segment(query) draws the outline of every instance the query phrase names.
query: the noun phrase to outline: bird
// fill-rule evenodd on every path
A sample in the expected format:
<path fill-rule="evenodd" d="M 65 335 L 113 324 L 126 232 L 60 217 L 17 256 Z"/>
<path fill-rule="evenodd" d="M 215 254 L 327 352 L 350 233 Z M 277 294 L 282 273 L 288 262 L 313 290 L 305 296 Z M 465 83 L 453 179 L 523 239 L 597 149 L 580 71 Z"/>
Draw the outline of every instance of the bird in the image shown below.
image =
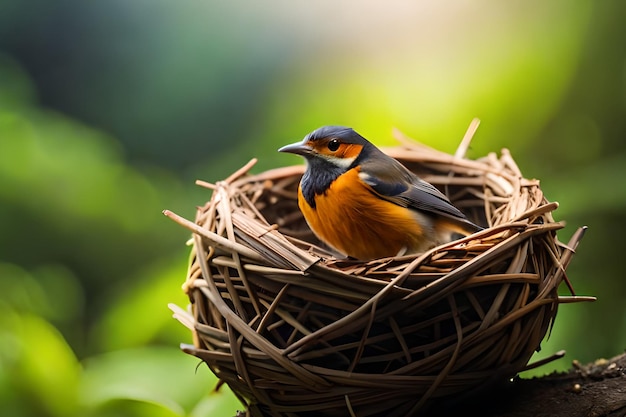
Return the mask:
<path fill-rule="evenodd" d="M 483 229 L 472 222 L 436 187 L 420 178 L 395 159 L 386 154 L 350 127 L 338 126 L 323 126 L 306 135 L 301 141 L 281 147 L 278 151 L 300 155 L 306 160 L 306 168 L 298 186 L 298 206 L 311 230 L 323 242 L 343 256 L 360 260 L 369 260 L 422 252 L 455 239 L 458 235 L 467 236 Z"/>

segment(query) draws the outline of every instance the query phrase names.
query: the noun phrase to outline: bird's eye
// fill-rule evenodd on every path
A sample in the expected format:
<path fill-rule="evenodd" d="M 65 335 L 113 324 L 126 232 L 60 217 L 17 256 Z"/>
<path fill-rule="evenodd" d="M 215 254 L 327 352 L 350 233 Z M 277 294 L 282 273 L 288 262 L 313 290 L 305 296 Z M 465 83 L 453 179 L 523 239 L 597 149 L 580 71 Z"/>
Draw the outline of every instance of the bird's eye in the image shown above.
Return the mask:
<path fill-rule="evenodd" d="M 335 139 L 333 139 L 329 141 L 327 145 L 328 149 L 333 152 L 338 150 L 340 145 L 340 144 L 339 140 Z"/>

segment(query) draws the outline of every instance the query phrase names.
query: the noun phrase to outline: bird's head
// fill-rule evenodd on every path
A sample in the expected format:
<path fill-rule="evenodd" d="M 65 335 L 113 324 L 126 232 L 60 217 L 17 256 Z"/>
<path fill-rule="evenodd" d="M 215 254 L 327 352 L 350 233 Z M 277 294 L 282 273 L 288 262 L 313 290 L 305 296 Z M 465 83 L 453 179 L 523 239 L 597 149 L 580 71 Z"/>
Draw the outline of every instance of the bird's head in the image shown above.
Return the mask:
<path fill-rule="evenodd" d="M 287 145 L 279 149 L 280 152 L 286 152 L 301 155 L 310 162 L 321 159 L 336 166 L 344 169 L 348 169 L 365 149 L 369 149 L 373 145 L 351 128 L 340 126 L 324 126 L 306 135 L 302 141 Z"/>

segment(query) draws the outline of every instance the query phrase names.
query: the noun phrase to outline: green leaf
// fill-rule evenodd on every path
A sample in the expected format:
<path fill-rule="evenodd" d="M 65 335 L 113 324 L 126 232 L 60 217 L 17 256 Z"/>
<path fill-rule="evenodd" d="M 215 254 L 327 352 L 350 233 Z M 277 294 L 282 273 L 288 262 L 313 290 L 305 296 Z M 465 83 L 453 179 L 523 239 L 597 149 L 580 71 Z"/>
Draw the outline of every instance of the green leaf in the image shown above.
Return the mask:
<path fill-rule="evenodd" d="M 211 372 L 204 368 L 196 370 L 199 360 L 185 354 L 176 348 L 156 347 L 145 347 L 116 351 L 90 358 L 84 362 L 85 370 L 81 396 L 83 402 L 88 408 L 95 409 L 103 407 L 111 401 L 128 400 L 147 402 L 158 404 L 178 414 L 182 415 L 192 409 L 216 387 L 217 379 Z"/>
<path fill-rule="evenodd" d="M 140 401 L 124 399 L 113 400 L 88 413 L 88 417 L 117 417 L 121 416 L 128 417 L 179 417 L 184 415 L 181 410 L 175 411 L 161 404 L 148 401 Z"/>
<path fill-rule="evenodd" d="M 103 350 L 114 350 L 142 346 L 159 338 L 168 340 L 174 345 L 191 340 L 191 332 L 174 319 L 171 312 L 166 306 L 170 303 L 184 305 L 189 302 L 181 287 L 186 275 L 185 254 L 174 259 L 170 258 L 155 262 L 146 268 L 141 273 L 125 282 L 118 290 L 109 307 L 100 320 L 92 327 L 92 339 L 97 348 Z"/>
<path fill-rule="evenodd" d="M 42 318 L 27 314 L 20 315 L 5 307 L 0 313 L 0 337 L 3 342 L 0 351 L 0 369 L 11 383 L 11 387 L 15 396 L 12 406 L 26 410 L 36 408 L 43 415 L 65 417 L 75 414 L 78 410 L 78 388 L 80 380 L 81 368 L 72 350 L 58 330 Z"/>

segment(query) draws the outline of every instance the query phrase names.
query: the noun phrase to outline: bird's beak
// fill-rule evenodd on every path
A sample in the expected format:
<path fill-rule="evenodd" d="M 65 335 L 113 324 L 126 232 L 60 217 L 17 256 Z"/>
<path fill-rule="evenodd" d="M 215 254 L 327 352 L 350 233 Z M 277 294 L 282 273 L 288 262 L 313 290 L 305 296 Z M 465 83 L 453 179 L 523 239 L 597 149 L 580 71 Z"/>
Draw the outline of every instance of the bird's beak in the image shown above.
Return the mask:
<path fill-rule="evenodd" d="M 296 154 L 301 155 L 307 155 L 311 153 L 313 149 L 308 145 L 302 142 L 298 142 L 296 143 L 290 144 L 282 147 L 277 151 L 282 152 L 284 152 Z"/>

